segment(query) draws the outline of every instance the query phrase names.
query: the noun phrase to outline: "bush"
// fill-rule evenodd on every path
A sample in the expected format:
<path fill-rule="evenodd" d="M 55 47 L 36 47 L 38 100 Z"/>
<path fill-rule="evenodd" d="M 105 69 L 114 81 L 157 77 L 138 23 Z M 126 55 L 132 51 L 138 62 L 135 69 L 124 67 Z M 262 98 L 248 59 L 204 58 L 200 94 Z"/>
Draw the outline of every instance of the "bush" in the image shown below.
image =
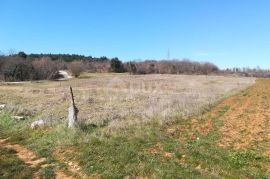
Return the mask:
<path fill-rule="evenodd" d="M 58 68 L 56 62 L 50 61 L 52 60 L 48 57 L 43 57 L 40 59 L 35 59 L 32 63 L 33 66 L 36 72 L 36 79 L 40 80 L 47 79 L 47 80 L 54 79 L 59 69 Z"/>
<path fill-rule="evenodd" d="M 69 69 L 73 76 L 77 77 L 81 76 L 80 75 L 84 70 L 84 63 L 81 61 L 73 61 L 75 62 L 71 62 L 69 65 Z"/>
<path fill-rule="evenodd" d="M 91 62 L 87 62 L 85 66 L 86 70 L 89 72 L 109 72 L 110 70 L 110 62 L 108 61 L 89 61 Z"/>
<path fill-rule="evenodd" d="M 8 60 L 4 65 L 3 69 L 3 73 L 5 81 L 21 81 L 32 80 L 36 78 L 36 74 L 32 64 L 30 63 L 26 60 L 24 60 L 18 57 L 14 57 L 14 58 Z"/>

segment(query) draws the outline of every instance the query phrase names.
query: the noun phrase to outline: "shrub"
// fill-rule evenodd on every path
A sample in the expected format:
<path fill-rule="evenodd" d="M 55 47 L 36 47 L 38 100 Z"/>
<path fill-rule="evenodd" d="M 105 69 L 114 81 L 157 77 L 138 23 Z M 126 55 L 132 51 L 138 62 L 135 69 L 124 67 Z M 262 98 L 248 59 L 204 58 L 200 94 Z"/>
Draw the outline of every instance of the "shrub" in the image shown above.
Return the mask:
<path fill-rule="evenodd" d="M 33 66 L 36 72 L 36 79 L 40 80 L 44 79 L 51 80 L 49 79 L 54 79 L 59 69 L 58 68 L 56 62 L 50 61 L 52 60 L 48 57 L 43 57 L 40 59 L 35 59 L 32 63 Z"/>
<path fill-rule="evenodd" d="M 75 62 L 71 62 L 69 65 L 69 69 L 73 76 L 77 77 L 81 76 L 80 75 L 84 70 L 84 63 L 81 61 L 73 61 Z"/>
<path fill-rule="evenodd" d="M 26 60 L 24 60 L 18 57 L 12 57 L 14 58 L 10 59 L 4 64 L 3 71 L 5 81 L 22 81 L 31 80 L 35 79 L 36 75 L 35 71 L 31 63 L 30 63 Z"/>
<path fill-rule="evenodd" d="M 87 64 L 85 66 L 87 70 L 87 71 L 92 72 L 109 72 L 110 70 L 110 62 L 108 61 L 89 61 L 91 62 L 87 62 Z"/>

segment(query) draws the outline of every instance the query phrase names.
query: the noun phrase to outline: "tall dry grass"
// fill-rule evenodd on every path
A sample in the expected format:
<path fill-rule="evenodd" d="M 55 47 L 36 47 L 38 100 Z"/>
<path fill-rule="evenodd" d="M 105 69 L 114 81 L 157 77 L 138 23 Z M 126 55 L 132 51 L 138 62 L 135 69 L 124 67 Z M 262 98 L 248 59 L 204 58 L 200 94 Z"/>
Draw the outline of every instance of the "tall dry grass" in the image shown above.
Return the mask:
<path fill-rule="evenodd" d="M 201 113 L 225 95 L 236 92 L 249 86 L 255 82 L 254 78 L 227 77 L 217 76 L 168 75 L 141 75 L 135 76 L 124 74 L 110 74 L 106 75 L 100 75 L 90 76 L 89 78 L 75 79 L 63 82 L 58 82 L 44 81 L 37 83 L 31 83 L 8 85 L 0 85 L 0 102 L 14 106 L 19 106 L 25 110 L 30 111 L 37 117 L 39 116 L 54 115 L 54 119 L 63 123 L 66 119 L 69 102 L 69 96 L 68 85 L 73 86 L 75 101 L 80 111 L 78 116 L 79 120 L 85 122 L 100 126 L 109 131 L 115 131 L 121 129 L 126 129 L 130 126 L 137 126 L 144 125 L 151 121 L 156 120 L 162 123 L 166 123 L 177 118 L 184 118 Z"/>

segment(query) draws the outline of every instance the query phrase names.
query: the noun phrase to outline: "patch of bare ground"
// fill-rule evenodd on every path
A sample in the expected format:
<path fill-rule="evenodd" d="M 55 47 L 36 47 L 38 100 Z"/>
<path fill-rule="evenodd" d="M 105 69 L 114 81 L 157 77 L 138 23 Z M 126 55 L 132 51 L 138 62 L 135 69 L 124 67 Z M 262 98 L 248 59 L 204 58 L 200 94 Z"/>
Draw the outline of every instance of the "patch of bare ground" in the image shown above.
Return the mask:
<path fill-rule="evenodd" d="M 254 85 L 232 96 L 225 99 L 220 102 L 208 112 L 196 117 L 180 121 L 174 125 L 169 126 L 166 130 L 166 134 L 175 140 L 178 140 L 180 144 L 175 151 L 179 152 L 180 157 L 172 160 L 179 160 L 183 164 L 201 173 L 205 173 L 209 176 L 220 177 L 224 176 L 231 177 L 239 176 L 241 178 L 263 178 L 265 175 L 267 179 L 270 171 L 269 159 L 270 159 L 270 79 L 257 79 Z M 153 147 L 148 153 L 162 153 L 159 147 Z"/>
<path fill-rule="evenodd" d="M 219 139 L 217 142 L 219 146 L 224 148 L 231 147 L 235 149 L 258 149 L 265 151 L 263 155 L 270 157 L 270 108 L 270 80 L 262 79 L 258 79 L 255 84 L 242 92 L 238 94 L 225 99 L 210 111 L 197 118 L 193 118 L 186 128 L 177 128 L 173 127 L 168 129 L 167 132 L 170 136 L 177 135 L 181 140 L 192 139 L 196 139 L 196 136 L 201 135 L 206 135 L 213 130 L 213 119 L 218 118 L 222 124 L 218 127 Z M 184 133 L 186 136 L 180 135 Z"/>
<path fill-rule="evenodd" d="M 212 131 L 213 127 L 213 122 L 211 119 L 211 114 L 208 112 L 201 117 L 199 118 L 191 118 L 186 127 L 176 126 L 178 127 L 173 126 L 167 129 L 167 134 L 170 136 L 174 137 L 178 137 L 180 141 L 192 140 L 196 140 L 198 134 L 206 136 Z"/>
<path fill-rule="evenodd" d="M 66 164 L 68 168 L 68 171 L 72 172 L 74 174 L 80 178 L 84 179 L 89 178 L 94 179 L 98 179 L 101 177 L 97 174 L 93 174 L 90 176 L 87 175 L 82 172 L 80 167 L 78 163 L 77 163 L 69 157 L 67 156 L 72 156 L 75 151 L 76 153 L 76 150 L 71 148 L 63 150 L 56 150 L 54 153 L 54 154 L 57 158 L 61 162 Z"/>
<path fill-rule="evenodd" d="M 270 80 L 258 80 L 256 84 L 244 92 L 230 98 L 230 100 L 225 100 L 222 105 L 230 107 L 228 111 L 220 118 L 223 122 L 223 126 L 219 130 L 221 138 L 218 145 L 225 147 L 232 146 L 236 149 L 258 148 L 258 147 L 266 150 L 266 154 L 270 152 L 270 146 L 268 141 L 270 140 L 270 128 L 269 124 L 270 120 L 270 90 Z"/>
<path fill-rule="evenodd" d="M 31 167 L 35 168 L 37 167 L 44 168 L 48 166 L 54 166 L 54 164 L 43 164 L 46 162 L 46 158 L 38 158 L 36 154 L 32 151 L 18 144 L 11 144 L 7 142 L 9 140 L 5 139 L 0 139 L 0 148 L 5 148 L 10 149 L 15 151 L 18 158 L 22 160 L 23 162 L 27 164 Z M 55 174 L 55 178 L 58 179 L 73 179 L 74 177 L 69 176 L 62 171 L 60 170 L 56 170 Z M 40 176 L 39 172 L 37 172 L 33 174 L 32 178 L 35 179 L 39 179 L 40 177 Z M 72 169 L 71 172 L 73 173 Z"/>
<path fill-rule="evenodd" d="M 32 167 L 36 167 L 42 163 L 46 161 L 46 159 L 44 158 L 37 158 L 36 154 L 33 152 L 20 145 L 16 144 L 10 144 L 6 142 L 8 140 L 4 139 L 0 139 L 0 147 L 3 148 L 11 149 L 15 151 L 17 156 L 23 161 L 27 164 L 31 166 Z"/>
<path fill-rule="evenodd" d="M 176 157 L 173 153 L 169 152 L 166 152 L 163 148 L 160 143 L 157 143 L 155 146 L 147 149 L 145 150 L 152 155 L 156 155 L 158 154 L 162 156 L 164 157 L 162 158 L 169 158 L 175 161 L 183 168 L 189 168 L 189 165 L 187 161 L 188 160 L 186 155 L 182 155 L 181 158 Z M 210 176 L 214 177 L 218 177 L 220 176 L 216 173 L 210 170 L 209 168 L 203 167 L 200 164 L 193 168 L 193 170 L 204 174 L 208 174 Z"/>
<path fill-rule="evenodd" d="M 57 171 L 55 175 L 55 178 L 58 179 L 74 179 L 74 177 L 68 176 L 62 171 Z"/>

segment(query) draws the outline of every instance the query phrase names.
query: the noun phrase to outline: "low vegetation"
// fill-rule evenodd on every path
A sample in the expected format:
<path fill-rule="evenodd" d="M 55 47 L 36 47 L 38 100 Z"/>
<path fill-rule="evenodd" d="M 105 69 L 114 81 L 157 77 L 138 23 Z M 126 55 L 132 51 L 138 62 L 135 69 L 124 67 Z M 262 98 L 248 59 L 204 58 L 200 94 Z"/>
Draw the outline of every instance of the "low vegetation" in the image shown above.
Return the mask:
<path fill-rule="evenodd" d="M 17 158 L 15 151 L 14 151 L 10 149 L 0 148 L 0 177 L 4 179 L 15 178 L 31 178 L 31 177 L 33 173 L 33 169 L 27 166 L 24 162 Z"/>
<path fill-rule="evenodd" d="M 23 52 L 19 52 L 18 54 L 14 55 L 4 56 L 0 56 L 0 80 L 7 81 L 19 81 L 42 80 L 51 80 L 59 78 L 58 70 L 69 70 L 76 77 L 78 77 L 82 71 L 97 72 L 109 72 L 110 61 L 105 57 L 97 58 L 87 57 L 76 55 L 53 55 L 49 54 L 45 55 L 38 55 L 32 54 L 28 55 Z"/>
<path fill-rule="evenodd" d="M 94 58 L 90 56 L 88 57 L 80 55 L 42 54 L 30 54 L 28 55 L 23 52 L 19 52 L 17 55 L 0 56 L 0 80 L 5 81 L 18 81 L 41 80 L 51 80 L 60 78 L 59 70 L 69 70 L 74 77 L 79 77 L 82 72 L 110 72 L 121 73 L 128 72 L 131 74 L 169 74 L 208 75 L 212 74 L 229 76 L 230 75 L 250 77 L 269 77 L 270 74 L 269 70 L 263 70 L 259 68 L 254 69 L 246 68 L 241 69 L 237 68 L 221 70 L 214 64 L 206 62 L 199 62 L 187 60 L 162 60 L 158 61 L 154 60 L 123 62 L 117 58 L 110 59 L 106 57 Z"/>
<path fill-rule="evenodd" d="M 253 78 L 244 78 L 209 76 L 158 75 L 136 76 L 129 76 L 125 74 L 82 74 L 81 78 L 63 82 L 56 82 L 48 81 L 41 83 L 33 83 L 2 85 L 0 101 L 7 104 L 6 109 L 0 112 L 0 120 L 1 138 L 8 138 L 7 142 L 20 144 L 37 153 L 38 157 L 45 157 L 47 168 L 38 170 L 39 175 L 57 177 L 56 171 L 60 169 L 75 178 L 81 176 L 100 178 L 144 177 L 155 178 L 202 178 L 231 177 L 268 178 L 270 161 L 267 155 L 267 146 L 259 145 L 255 148 L 234 148 L 232 144 L 220 145 L 226 135 L 221 131 L 226 122 L 226 116 L 239 105 L 241 106 L 242 96 L 261 96 L 261 104 L 267 104 L 266 88 L 263 84 L 270 84 L 268 80 L 258 80 L 255 86 L 241 92 L 240 91 L 255 83 Z M 80 111 L 78 128 L 74 129 L 66 129 L 66 119 L 68 103 L 60 99 L 66 99 L 65 91 L 69 85 L 74 86 L 75 101 Z M 52 122 L 46 128 L 33 130 L 29 128 L 31 121 L 40 116 L 39 112 L 49 114 L 46 119 Z M 18 113 L 27 117 L 25 121 L 17 121 L 9 117 Z M 226 96 L 237 92 L 237 94 L 227 99 L 221 100 Z M 70 164 L 77 169 L 75 173 L 69 169 Z M 211 109 L 218 99 L 222 101 L 217 106 Z M 236 99 L 240 102 L 235 101 L 233 107 L 228 101 Z M 27 174 L 31 175 L 33 171 L 26 168 Z M 5 171 L 13 169 L 6 165 Z M 170 112 L 163 112 L 169 106 Z M 171 99 L 182 99 L 175 102 Z M 164 99 L 170 99 L 166 104 Z M 158 106 L 165 103 L 167 106 Z M 148 100 L 145 95 L 152 98 Z M 201 113 L 198 118 L 194 116 Z M 186 105 L 176 106 L 182 103 Z M 107 118 L 115 115 L 115 118 Z M 259 85 L 261 90 L 256 89 Z M 260 93 L 254 94 L 257 90 Z M 151 112 L 147 112 L 148 107 Z"/>
<path fill-rule="evenodd" d="M 215 76 L 163 75 L 147 75 L 131 76 L 127 74 L 82 74 L 81 78 L 67 81 L 48 81 L 19 84 L 3 84 L 0 89 L 0 97 L 1 103 L 7 104 L 7 108 L 17 114 L 32 117 L 45 119 L 49 123 L 61 123 L 67 118 L 67 110 L 70 102 L 69 95 L 69 86 L 73 87 L 75 98 L 75 102 L 79 110 L 78 118 L 80 122 L 90 123 L 92 125 L 98 126 L 110 133 L 116 130 L 124 130 L 134 125 L 141 126 L 151 121 L 156 120 L 162 123 L 168 123 L 174 120 L 175 115 L 184 118 L 194 115 L 199 114 L 208 109 L 220 98 L 225 94 L 242 89 L 254 83 L 254 78 L 239 78 Z"/>

